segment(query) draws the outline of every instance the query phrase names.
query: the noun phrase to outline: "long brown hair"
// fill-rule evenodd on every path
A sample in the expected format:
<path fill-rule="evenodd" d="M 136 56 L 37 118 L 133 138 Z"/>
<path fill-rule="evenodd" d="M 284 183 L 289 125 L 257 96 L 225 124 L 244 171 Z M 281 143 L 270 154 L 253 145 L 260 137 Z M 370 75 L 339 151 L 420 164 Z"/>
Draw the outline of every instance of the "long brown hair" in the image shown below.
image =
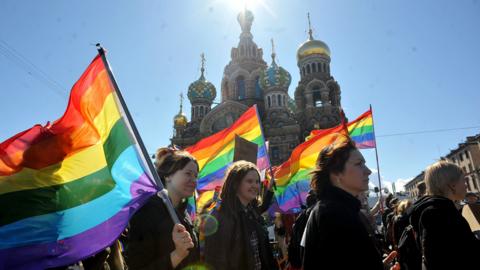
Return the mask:
<path fill-rule="evenodd" d="M 232 214 L 236 212 L 240 209 L 240 202 L 237 196 L 237 192 L 241 182 L 248 172 L 252 171 L 256 171 L 260 180 L 260 175 L 258 169 L 256 165 L 250 162 L 241 160 L 236 162 L 231 165 L 227 171 L 225 179 L 220 196 L 222 201 L 221 206 L 222 211 Z M 253 203 L 254 205 L 258 205 L 258 197 Z"/>
<path fill-rule="evenodd" d="M 199 169 L 199 167 L 196 159 L 189 153 L 185 151 L 165 147 L 163 148 L 159 148 L 156 152 L 156 158 L 154 163 L 156 168 L 156 170 L 159 175 L 161 179 L 163 184 L 165 185 L 165 178 L 173 174 L 179 170 L 181 170 L 190 162 L 194 162 Z"/>
<path fill-rule="evenodd" d="M 321 151 L 319 155 L 316 163 L 316 167 L 311 173 L 312 176 L 311 181 L 311 187 L 315 192 L 318 199 L 322 198 L 325 190 L 332 186 L 330 177 L 330 173 L 339 173 L 343 171 L 345 167 L 347 161 L 350 156 L 351 152 L 357 149 L 354 143 L 349 139 L 339 143 L 334 143 L 326 147 Z"/>

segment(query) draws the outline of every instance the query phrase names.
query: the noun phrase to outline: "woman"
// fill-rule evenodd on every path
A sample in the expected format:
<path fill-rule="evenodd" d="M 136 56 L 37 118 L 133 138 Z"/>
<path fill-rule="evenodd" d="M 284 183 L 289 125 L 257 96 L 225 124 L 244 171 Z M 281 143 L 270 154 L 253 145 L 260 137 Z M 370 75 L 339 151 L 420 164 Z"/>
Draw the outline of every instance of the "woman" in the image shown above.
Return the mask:
<path fill-rule="evenodd" d="M 221 206 L 213 215 L 216 219 L 209 219 L 218 221 L 218 228 L 215 233 L 206 236 L 205 247 L 205 262 L 215 270 L 260 270 L 277 269 L 269 242 L 268 234 L 262 222 L 262 217 L 258 214 L 259 210 L 257 209 L 260 186 L 260 176 L 257 167 L 252 163 L 245 161 L 237 161 L 231 165 L 226 175 L 226 178 L 221 191 Z"/>
<path fill-rule="evenodd" d="M 126 252 L 126 259 L 129 269 L 182 269 L 191 264 L 199 262 L 199 246 L 192 222 L 186 210 L 187 203 L 186 198 L 192 196 L 195 189 L 198 170 L 197 161 L 188 152 L 166 148 L 162 148 L 157 151 L 155 164 L 157 172 L 160 176 L 180 220 L 182 224 L 173 224 L 167 209 L 161 199 L 157 196 L 152 196 L 148 202 L 134 215 L 130 221 Z"/>
<path fill-rule="evenodd" d="M 423 252 L 423 262 L 426 269 L 478 269 L 480 262 L 478 256 L 480 253 L 480 242 L 476 239 L 467 222 L 456 208 L 454 201 L 461 200 L 465 197 L 466 191 L 466 183 L 464 173 L 460 167 L 453 163 L 443 161 L 439 161 L 427 168 L 425 172 L 425 180 L 427 191 L 427 195 L 415 202 L 412 209 L 411 221 L 415 231 L 419 233 L 420 246 Z"/>
<path fill-rule="evenodd" d="M 318 158 L 316 168 L 312 173 L 311 186 L 315 191 L 319 201 L 310 215 L 305 231 L 304 240 L 305 247 L 304 260 L 304 269 L 356 269 L 383 270 L 382 256 L 376 245 L 375 239 L 367 219 L 360 211 L 361 204 L 357 197 L 367 190 L 371 172 L 365 164 L 363 156 L 349 139 L 342 142 L 333 144 L 322 150 Z"/>

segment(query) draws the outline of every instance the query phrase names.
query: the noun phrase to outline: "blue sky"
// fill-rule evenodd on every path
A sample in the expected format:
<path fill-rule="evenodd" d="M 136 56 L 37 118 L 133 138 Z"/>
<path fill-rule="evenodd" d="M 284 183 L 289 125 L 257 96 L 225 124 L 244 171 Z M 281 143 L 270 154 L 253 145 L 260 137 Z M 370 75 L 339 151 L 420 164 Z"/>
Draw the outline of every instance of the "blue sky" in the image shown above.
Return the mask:
<path fill-rule="evenodd" d="M 255 16 L 252 31 L 255 41 L 264 51 L 264 59 L 270 64 L 270 38 L 275 39 L 277 62 L 291 73 L 293 79 L 288 92 L 292 98 L 298 82 L 299 74 L 295 57 L 298 46 L 307 39 L 306 13 L 310 11 L 315 38 L 327 42 L 332 52 L 331 73 L 340 84 L 342 93 L 342 105 L 348 117 L 353 119 L 368 109 L 369 104 L 373 105 L 381 172 L 386 184 L 397 181 L 401 183 L 419 173 L 428 165 L 454 148 L 468 136 L 479 133 L 480 120 L 479 113 L 480 88 L 478 82 L 480 67 L 480 0 L 449 1 L 445 0 L 366 0 L 362 1 L 348 0 L 322 1 L 264 0 L 251 6 Z M 172 133 L 172 119 L 179 109 L 179 92 L 186 93 L 189 84 L 200 76 L 200 53 L 206 54 L 206 77 L 216 86 L 218 97 L 223 69 L 230 59 L 230 49 L 237 45 L 240 31 L 236 18 L 240 0 L 145 1 L 27 1 L 1 0 L 0 5 L 0 86 L 2 123 L 0 130 L 0 142 L 37 123 L 45 124 L 60 117 L 66 108 L 69 90 L 96 54 L 95 43 L 100 42 L 108 51 L 108 57 L 119 85 L 149 152 L 168 144 Z M 384 135 L 464 127 L 478 127 L 444 132 L 382 137 Z M 376 168 L 374 150 L 364 150 L 369 167 Z M 183 109 L 189 116 L 191 107 L 187 101 Z M 371 177 L 372 182 L 377 183 L 376 177 Z"/>

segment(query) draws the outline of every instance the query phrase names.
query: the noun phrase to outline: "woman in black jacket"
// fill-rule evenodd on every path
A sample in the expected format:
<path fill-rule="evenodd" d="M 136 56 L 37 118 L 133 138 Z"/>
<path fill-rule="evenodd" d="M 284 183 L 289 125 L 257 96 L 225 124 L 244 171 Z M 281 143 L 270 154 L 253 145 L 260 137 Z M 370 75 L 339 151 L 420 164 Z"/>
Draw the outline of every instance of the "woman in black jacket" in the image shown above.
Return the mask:
<path fill-rule="evenodd" d="M 277 269 L 277 265 L 274 260 L 272 250 L 269 243 L 268 234 L 264 226 L 263 219 L 259 214 L 259 208 L 258 199 L 260 188 L 260 176 L 257 167 L 252 163 L 244 161 L 237 161 L 231 165 L 226 175 L 226 179 L 223 185 L 221 193 L 221 205 L 219 209 L 212 214 L 215 219 L 209 218 L 205 227 L 214 226 L 218 224 L 217 230 L 206 235 L 205 244 L 205 260 L 208 266 L 215 270 L 264 270 Z M 216 220 L 215 224 L 208 224 L 209 221 Z M 204 231 L 212 232 L 211 228 Z"/>
<path fill-rule="evenodd" d="M 317 161 L 317 167 L 312 173 L 311 184 L 319 200 L 317 204 L 311 213 L 305 230 L 304 241 L 305 250 L 304 257 L 304 269 L 356 269 L 383 270 L 382 256 L 376 245 L 373 233 L 367 219 L 360 211 L 361 205 L 357 197 L 368 189 L 369 176 L 371 172 L 365 164 L 363 156 L 349 139 L 345 138 L 342 142 L 335 143 L 322 150 Z"/>
<path fill-rule="evenodd" d="M 188 152 L 166 148 L 162 148 L 157 151 L 155 164 L 158 173 L 161 178 L 179 218 L 182 224 L 174 224 L 163 201 L 157 196 L 153 196 L 130 220 L 126 249 L 126 259 L 128 268 L 132 270 L 141 269 L 182 269 L 199 261 L 199 247 L 197 235 L 190 217 L 186 211 L 187 204 L 186 199 L 192 195 L 195 189 L 198 170 L 197 161 Z"/>
<path fill-rule="evenodd" d="M 427 195 L 415 202 L 411 211 L 412 212 L 411 221 L 414 228 L 419 234 L 420 246 L 423 252 L 424 264 L 428 270 L 441 269 L 480 269 L 480 241 L 476 239 L 467 222 L 455 206 L 454 201 L 464 199 L 466 192 L 466 185 L 464 173 L 460 167 L 453 163 L 441 161 L 428 167 L 425 172 L 425 181 L 427 189 Z"/>

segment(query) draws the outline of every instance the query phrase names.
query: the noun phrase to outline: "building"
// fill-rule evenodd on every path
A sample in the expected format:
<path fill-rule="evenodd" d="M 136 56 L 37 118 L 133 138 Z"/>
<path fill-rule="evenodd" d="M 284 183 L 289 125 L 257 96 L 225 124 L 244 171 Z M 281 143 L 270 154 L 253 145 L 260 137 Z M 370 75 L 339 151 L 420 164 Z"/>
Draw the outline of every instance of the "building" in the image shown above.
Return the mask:
<path fill-rule="evenodd" d="M 459 144 L 458 148 L 453 150 L 442 159 L 455 163 L 461 167 L 466 174 L 467 190 L 468 192 L 472 192 L 479 193 L 480 191 L 480 134 L 475 135 L 467 137 L 465 142 Z"/>
<path fill-rule="evenodd" d="M 180 111 L 174 118 L 174 132 L 171 140 L 172 144 L 186 147 L 194 144 L 201 139 L 225 128 L 232 124 L 237 118 L 251 106 L 256 104 L 259 110 L 265 136 L 268 141 L 271 160 L 274 165 L 279 164 L 288 159 L 292 150 L 314 129 L 322 129 L 332 127 L 340 123 L 341 97 L 340 87 L 330 73 L 330 48 L 323 42 L 314 38 L 308 16 L 309 28 L 309 38 L 299 46 L 296 56 L 300 75 L 300 80 L 297 84 L 293 99 L 289 96 L 288 91 L 291 81 L 291 74 L 276 63 L 273 39 L 270 64 L 263 59 L 263 50 L 255 43 L 251 30 L 254 19 L 253 12 L 244 9 L 237 17 L 241 30 L 239 44 L 231 49 L 229 64 L 225 66 L 222 80 L 220 84 L 221 103 L 212 108 L 213 101 L 216 97 L 217 91 L 216 87 L 204 77 L 205 59 L 202 54 L 201 76 L 188 87 L 188 98 L 191 104 L 190 122 L 180 107 Z"/>
<path fill-rule="evenodd" d="M 422 171 L 422 172 L 407 183 L 405 185 L 405 191 L 408 193 L 409 197 L 414 198 L 418 197 L 418 192 L 417 188 L 416 188 L 418 184 L 424 181 L 424 171 Z"/>
<path fill-rule="evenodd" d="M 469 192 L 480 193 L 480 134 L 475 135 L 467 137 L 465 142 L 459 144 L 457 149 L 451 150 L 449 154 L 448 154 L 440 160 L 446 160 L 454 163 L 458 165 L 462 168 L 466 175 L 467 191 Z M 424 172 L 423 172 L 417 176 L 406 184 L 405 185 L 405 190 L 409 193 L 411 197 L 416 197 L 416 185 L 424 180 Z"/>

